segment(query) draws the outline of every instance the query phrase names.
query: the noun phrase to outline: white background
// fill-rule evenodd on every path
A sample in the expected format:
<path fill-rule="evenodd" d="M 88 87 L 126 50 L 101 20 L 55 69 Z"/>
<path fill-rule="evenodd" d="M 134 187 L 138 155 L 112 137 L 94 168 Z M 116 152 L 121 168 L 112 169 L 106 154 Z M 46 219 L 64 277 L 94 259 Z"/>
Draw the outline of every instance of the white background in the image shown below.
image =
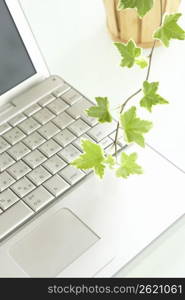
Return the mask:
<path fill-rule="evenodd" d="M 51 73 L 60 75 L 87 96 L 92 99 L 96 96 L 109 96 L 113 107 L 119 103 L 139 87 L 145 75 L 143 71 L 137 68 L 131 70 L 119 68 L 120 58 L 107 33 L 105 22 L 105 17 L 103 4 L 101 0 L 31 0 L 20 0 L 40 47 L 45 57 Z M 153 119 L 155 124 L 153 131 L 148 135 L 148 142 L 174 163 L 185 171 L 185 94 L 184 90 L 185 66 L 185 42 L 174 41 L 169 49 L 160 48 L 155 51 L 151 77 L 151 80 L 157 80 L 161 81 L 160 90 L 161 95 L 170 100 L 170 105 L 164 107 L 156 108 L 154 113 L 150 115 L 144 113 L 148 119 Z M 137 277 L 144 276 L 170 276 L 185 277 L 185 217 L 155 242 L 146 250 L 141 254 L 121 272 L 121 276 L 133 276 Z M 180 9 L 185 14 L 185 4 L 183 0 Z M 185 17 L 182 17 L 181 24 L 185 27 Z"/>

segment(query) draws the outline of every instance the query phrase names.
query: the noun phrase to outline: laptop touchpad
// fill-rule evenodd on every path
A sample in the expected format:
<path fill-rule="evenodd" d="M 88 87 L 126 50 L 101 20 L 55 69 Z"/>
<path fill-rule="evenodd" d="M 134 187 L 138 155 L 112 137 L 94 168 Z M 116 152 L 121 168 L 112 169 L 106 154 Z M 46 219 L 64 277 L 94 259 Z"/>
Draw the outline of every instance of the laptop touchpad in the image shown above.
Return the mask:
<path fill-rule="evenodd" d="M 69 210 L 67 209 L 62 209 L 46 220 L 13 246 L 10 251 L 11 255 L 27 274 L 28 274 L 32 277 L 55 277 L 80 256 L 89 248 L 99 240 L 99 237 Z"/>

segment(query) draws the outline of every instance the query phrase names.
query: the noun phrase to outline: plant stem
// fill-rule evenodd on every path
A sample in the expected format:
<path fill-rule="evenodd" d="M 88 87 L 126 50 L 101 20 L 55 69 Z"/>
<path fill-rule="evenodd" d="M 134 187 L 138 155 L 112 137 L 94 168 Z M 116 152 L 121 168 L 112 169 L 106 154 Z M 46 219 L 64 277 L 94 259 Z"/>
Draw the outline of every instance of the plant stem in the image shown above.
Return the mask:
<path fill-rule="evenodd" d="M 123 112 L 124 108 L 129 101 L 143 90 L 141 89 L 140 89 L 134 93 L 126 99 L 126 100 L 121 106 L 120 114 Z"/>
<path fill-rule="evenodd" d="M 149 55 L 149 62 L 147 70 L 146 79 L 144 80 L 148 81 L 151 71 L 152 61 L 153 55 L 156 45 L 157 40 L 154 40 L 154 42 L 151 51 Z M 125 107 L 129 101 L 142 91 L 142 88 L 141 88 L 138 90 L 126 99 L 122 105 L 121 104 L 120 114 L 122 113 Z M 120 121 L 118 121 L 116 131 L 114 143 L 115 147 L 115 154 L 117 160 L 117 147 L 118 137 L 120 125 Z M 162 25 L 163 17 L 163 7 L 162 0 L 160 0 L 160 23 L 159 27 L 160 26 Z"/>
<path fill-rule="evenodd" d="M 149 55 L 149 63 L 147 72 L 146 81 L 148 81 L 150 75 L 152 62 L 152 59 L 156 44 L 157 40 L 155 40 L 153 44 L 153 46 Z M 163 11 L 162 0 L 160 0 L 160 17 L 161 15 L 160 19 L 160 23 L 159 28 L 162 24 L 163 18 Z"/>
<path fill-rule="evenodd" d="M 124 103 L 121 105 L 120 114 L 122 113 L 127 103 L 134 97 L 142 91 L 142 89 L 140 89 L 134 93 L 126 99 Z M 116 131 L 114 145 L 115 143 L 115 153 L 117 159 L 117 144 L 119 131 L 120 123 L 118 120 Z"/>
<path fill-rule="evenodd" d="M 151 51 L 149 55 L 149 63 L 147 72 L 146 81 L 148 81 L 151 70 L 152 60 L 153 55 L 156 44 L 156 39 L 153 44 L 153 46 Z"/>

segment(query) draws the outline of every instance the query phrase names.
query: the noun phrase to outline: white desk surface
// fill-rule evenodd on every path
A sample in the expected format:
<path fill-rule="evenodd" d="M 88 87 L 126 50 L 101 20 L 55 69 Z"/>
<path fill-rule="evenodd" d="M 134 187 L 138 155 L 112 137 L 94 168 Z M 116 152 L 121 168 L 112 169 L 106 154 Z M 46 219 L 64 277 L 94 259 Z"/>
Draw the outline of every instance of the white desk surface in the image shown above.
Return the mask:
<path fill-rule="evenodd" d="M 56 0 L 20 0 L 47 62 L 51 73 L 60 75 L 92 100 L 96 96 L 108 96 L 111 100 L 113 106 L 119 104 L 121 99 L 125 99 L 131 92 L 137 90 L 144 77 L 144 72 L 137 67 L 133 70 L 119 68 L 120 58 L 107 33 L 105 22 L 104 8 L 101 0 L 80 0 L 76 1 Z M 143 116 L 154 121 L 154 128 L 147 138 L 147 142 L 155 148 L 175 164 L 185 171 L 185 129 L 185 98 L 184 86 L 185 70 L 185 42 L 174 41 L 169 49 L 159 48 L 155 52 L 151 76 L 152 81 L 156 80 L 161 82 L 160 93 L 170 101 L 170 105 L 157 107 L 151 115 L 142 111 Z M 184 217 L 124 268 L 117 276 L 137 277 L 148 276 L 178 276 L 185 277 L 185 217 Z M 181 11 L 185 14 L 185 4 L 182 0 Z M 185 15 L 184 15 L 180 23 L 185 27 Z M 145 160 L 148 165 L 153 162 Z M 165 175 L 161 180 L 165 181 Z M 175 186 L 172 180 L 171 184 Z M 176 195 L 178 199 L 178 190 Z"/>

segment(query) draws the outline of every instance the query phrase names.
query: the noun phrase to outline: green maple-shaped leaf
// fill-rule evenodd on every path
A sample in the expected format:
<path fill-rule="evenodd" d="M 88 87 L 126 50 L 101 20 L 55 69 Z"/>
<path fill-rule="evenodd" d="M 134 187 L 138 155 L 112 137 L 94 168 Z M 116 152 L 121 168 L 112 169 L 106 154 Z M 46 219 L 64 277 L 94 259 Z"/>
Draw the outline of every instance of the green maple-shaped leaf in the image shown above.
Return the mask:
<path fill-rule="evenodd" d="M 116 42 L 115 45 L 119 51 L 122 57 L 121 64 L 122 67 L 126 67 L 131 68 L 135 63 L 139 65 L 141 68 L 146 67 L 148 63 L 147 62 L 144 58 L 140 58 L 141 52 L 141 48 L 138 48 L 133 40 L 130 40 L 127 44 Z"/>
<path fill-rule="evenodd" d="M 112 117 L 109 110 L 109 103 L 108 98 L 104 97 L 97 97 L 96 99 L 97 105 L 91 107 L 87 110 L 86 111 L 88 115 L 88 116 L 92 117 L 97 118 L 100 123 L 108 122 L 112 122 Z"/>
<path fill-rule="evenodd" d="M 143 172 L 142 168 L 136 163 L 137 157 L 137 153 L 133 153 L 129 155 L 128 155 L 124 152 L 122 152 L 121 157 L 120 167 L 117 169 L 116 174 L 117 177 L 127 178 L 129 175 L 134 174 L 142 174 Z"/>
<path fill-rule="evenodd" d="M 135 59 L 135 63 L 141 67 L 142 69 L 148 66 L 148 63 L 145 58 L 142 57 L 138 59 Z"/>
<path fill-rule="evenodd" d="M 103 178 L 105 169 L 104 161 L 105 159 L 104 154 L 102 148 L 98 145 L 87 140 L 82 140 L 82 145 L 84 153 L 82 154 L 75 160 L 71 163 L 74 166 L 80 169 L 84 169 L 85 170 L 93 168 L 95 172 L 100 178 Z"/>
<path fill-rule="evenodd" d="M 109 155 L 105 158 L 104 163 L 108 165 L 110 169 L 113 169 L 114 165 L 115 167 L 116 162 L 115 158 L 111 155 Z"/>
<path fill-rule="evenodd" d="M 136 107 L 131 107 L 130 109 L 123 114 L 122 114 L 120 119 L 122 127 L 124 131 L 125 139 L 128 143 L 134 142 L 143 147 L 145 146 L 145 141 L 143 135 L 149 131 L 152 127 L 152 123 L 148 121 L 144 120 L 142 120 L 136 116 Z"/>
<path fill-rule="evenodd" d="M 168 104 L 169 102 L 163 98 L 158 94 L 157 93 L 158 88 L 159 84 L 159 82 L 154 82 L 150 83 L 147 81 L 146 80 L 143 84 L 143 89 L 144 97 L 141 99 L 140 104 L 143 108 L 144 107 L 150 112 L 152 111 L 152 107 L 155 105 L 160 104 Z"/>
<path fill-rule="evenodd" d="M 182 14 L 180 13 L 176 13 L 174 14 L 166 15 L 163 23 L 161 27 L 155 32 L 154 37 L 155 38 L 161 40 L 166 47 L 170 46 L 169 45 L 170 40 L 173 39 L 184 40 L 185 38 L 185 32 L 177 23 Z"/>
<path fill-rule="evenodd" d="M 148 11 L 150 11 L 153 6 L 153 0 L 120 0 L 119 2 L 118 9 L 122 10 L 123 9 L 132 8 L 136 8 L 140 17 L 142 18 Z"/>

